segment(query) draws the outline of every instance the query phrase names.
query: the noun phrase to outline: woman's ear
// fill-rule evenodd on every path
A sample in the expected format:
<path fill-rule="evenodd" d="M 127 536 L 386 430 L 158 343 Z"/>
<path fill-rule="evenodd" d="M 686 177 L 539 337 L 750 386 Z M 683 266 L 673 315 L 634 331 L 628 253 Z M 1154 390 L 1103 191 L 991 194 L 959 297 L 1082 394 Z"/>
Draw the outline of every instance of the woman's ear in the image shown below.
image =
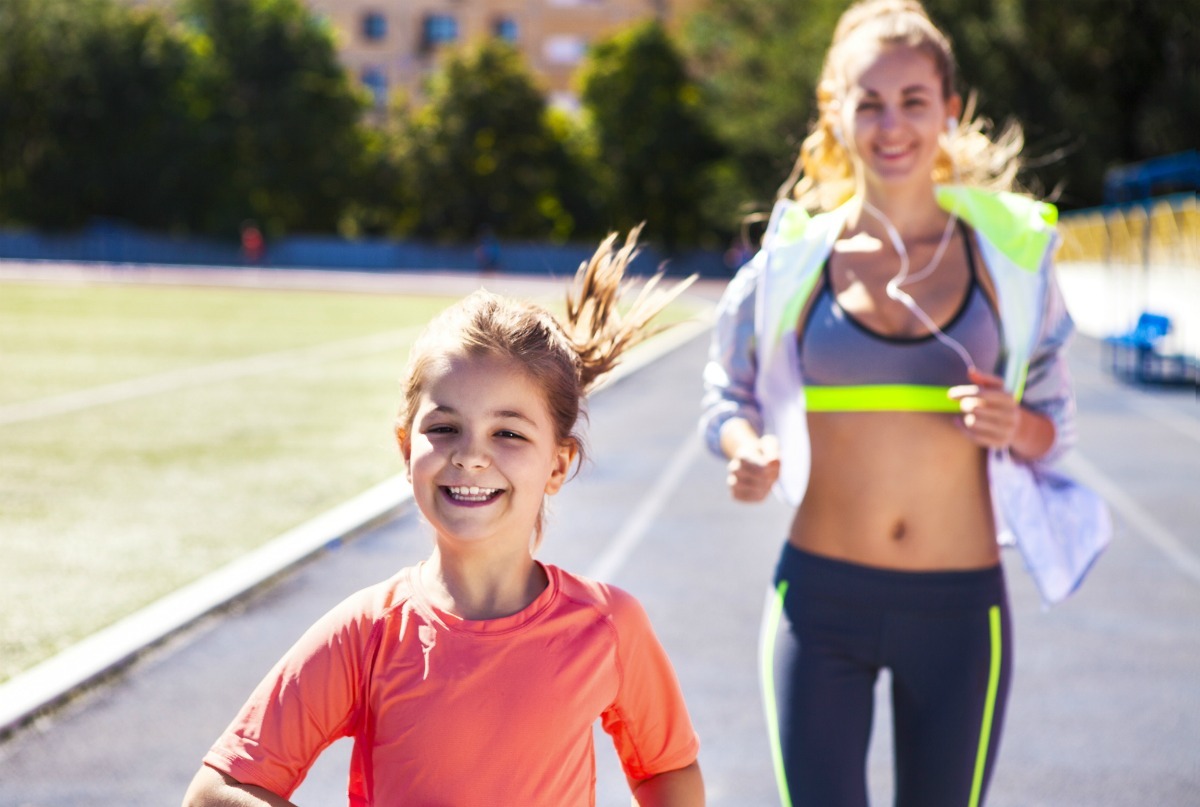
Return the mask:
<path fill-rule="evenodd" d="M 948 134 L 953 135 L 961 119 L 962 107 L 962 99 L 960 95 L 955 93 L 947 100 L 946 107 L 947 117 L 954 120 L 954 127 L 948 130 Z"/>
<path fill-rule="evenodd" d="M 568 477 L 571 467 L 579 455 L 579 444 L 575 439 L 570 438 L 559 445 L 556 452 L 550 478 L 548 479 L 544 490 L 547 495 L 552 495 L 558 492 Z"/>

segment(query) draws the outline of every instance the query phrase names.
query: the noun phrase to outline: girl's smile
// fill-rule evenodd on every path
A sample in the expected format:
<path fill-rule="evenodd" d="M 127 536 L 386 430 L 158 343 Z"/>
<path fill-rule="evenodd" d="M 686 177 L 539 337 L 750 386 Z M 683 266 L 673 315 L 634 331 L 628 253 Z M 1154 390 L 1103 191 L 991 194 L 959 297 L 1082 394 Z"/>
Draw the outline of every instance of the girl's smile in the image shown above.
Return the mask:
<path fill-rule="evenodd" d="M 518 363 L 486 356 L 450 355 L 431 365 L 418 403 L 411 433 L 401 440 L 416 501 L 444 548 L 478 546 L 528 547 L 545 496 L 560 489 L 575 455 L 574 444 L 558 439 L 542 387 Z"/>

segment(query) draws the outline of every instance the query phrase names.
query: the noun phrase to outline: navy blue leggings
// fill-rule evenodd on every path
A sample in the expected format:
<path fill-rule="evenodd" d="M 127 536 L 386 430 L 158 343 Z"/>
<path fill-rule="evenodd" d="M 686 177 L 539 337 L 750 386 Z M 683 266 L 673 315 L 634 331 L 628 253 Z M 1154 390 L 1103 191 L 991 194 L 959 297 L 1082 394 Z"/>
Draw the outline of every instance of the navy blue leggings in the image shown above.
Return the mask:
<path fill-rule="evenodd" d="M 999 566 L 979 571 L 909 572 L 871 568 L 806 553 L 787 544 L 782 554 L 764 621 L 762 670 L 768 720 L 782 802 L 785 807 L 866 807 L 868 800 L 865 774 L 876 678 L 883 667 L 891 671 L 894 732 L 896 807 L 981 807 L 998 747 L 1011 678 L 1011 630 L 1003 572 Z"/>

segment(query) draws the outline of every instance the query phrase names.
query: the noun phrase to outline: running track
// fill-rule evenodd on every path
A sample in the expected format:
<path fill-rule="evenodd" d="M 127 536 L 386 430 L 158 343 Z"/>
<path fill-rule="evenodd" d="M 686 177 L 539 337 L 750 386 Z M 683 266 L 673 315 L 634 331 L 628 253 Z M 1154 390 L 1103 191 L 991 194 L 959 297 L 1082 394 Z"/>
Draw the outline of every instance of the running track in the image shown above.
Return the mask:
<path fill-rule="evenodd" d="M 1200 802 L 1200 499 L 1200 403 L 1190 392 L 1146 391 L 1116 384 L 1102 372 L 1096 343 L 1080 338 L 1072 349 L 1081 406 L 1081 446 L 1071 468 L 1111 497 L 1117 533 L 1114 544 L 1081 591 L 1065 605 L 1044 612 L 1016 557 L 1008 556 L 1017 643 L 1015 682 L 1004 743 L 989 802 L 990 807 L 1192 807 Z M 700 450 L 694 427 L 705 343 L 703 337 L 597 395 L 591 404 L 590 465 L 553 500 L 543 558 L 612 581 L 641 597 L 679 672 L 703 745 L 701 760 L 712 806 L 765 807 L 776 804 L 757 694 L 756 649 L 760 607 L 788 513 L 775 502 L 751 508 L 730 502 L 723 489 L 721 463 Z M 177 804 L 205 748 L 260 676 L 306 626 L 344 595 L 426 555 L 429 541 L 412 511 L 309 564 L 228 612 L 209 619 L 147 655 L 130 670 L 0 744 L 0 807 L 73 807 Z M 328 751 L 295 798 L 301 805 L 343 804 L 346 743 Z M 603 735 L 598 735 L 599 805 L 629 804 L 625 786 Z M 887 726 L 880 709 L 870 768 L 875 804 L 888 803 Z"/>

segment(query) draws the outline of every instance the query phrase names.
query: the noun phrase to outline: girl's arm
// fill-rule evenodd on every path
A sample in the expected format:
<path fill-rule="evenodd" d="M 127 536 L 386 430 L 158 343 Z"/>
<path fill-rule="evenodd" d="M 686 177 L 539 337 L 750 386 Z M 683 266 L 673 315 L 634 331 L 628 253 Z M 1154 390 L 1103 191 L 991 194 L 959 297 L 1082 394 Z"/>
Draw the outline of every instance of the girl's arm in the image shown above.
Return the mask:
<path fill-rule="evenodd" d="M 183 807 L 295 807 L 291 802 L 262 788 L 241 783 L 229 776 L 207 766 L 202 766 L 192 781 L 183 801 Z"/>
<path fill-rule="evenodd" d="M 632 801 L 633 807 L 703 807 L 705 800 L 704 786 L 698 762 L 694 762 L 686 767 L 656 775 L 642 781 L 630 780 L 633 797 Z"/>

